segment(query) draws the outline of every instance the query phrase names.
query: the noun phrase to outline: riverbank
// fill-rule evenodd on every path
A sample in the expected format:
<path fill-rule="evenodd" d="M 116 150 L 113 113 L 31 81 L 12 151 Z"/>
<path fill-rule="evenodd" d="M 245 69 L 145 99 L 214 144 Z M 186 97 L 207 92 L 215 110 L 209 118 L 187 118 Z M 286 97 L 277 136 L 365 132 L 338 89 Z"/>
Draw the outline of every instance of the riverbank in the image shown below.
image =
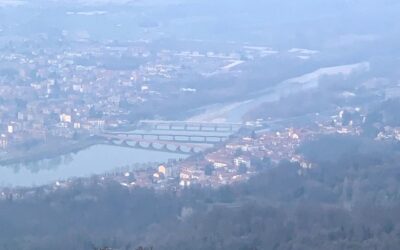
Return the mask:
<path fill-rule="evenodd" d="M 90 147 L 94 145 L 104 143 L 104 140 L 96 137 L 88 137 L 78 141 L 62 139 L 52 139 L 44 143 L 31 148 L 27 150 L 16 150 L 16 149 L 6 153 L 4 156 L 0 157 L 0 165 L 3 166 L 18 164 L 25 164 L 31 162 L 38 161 L 46 159 L 51 159 L 63 155 L 67 154 L 76 153 L 80 151 Z"/>

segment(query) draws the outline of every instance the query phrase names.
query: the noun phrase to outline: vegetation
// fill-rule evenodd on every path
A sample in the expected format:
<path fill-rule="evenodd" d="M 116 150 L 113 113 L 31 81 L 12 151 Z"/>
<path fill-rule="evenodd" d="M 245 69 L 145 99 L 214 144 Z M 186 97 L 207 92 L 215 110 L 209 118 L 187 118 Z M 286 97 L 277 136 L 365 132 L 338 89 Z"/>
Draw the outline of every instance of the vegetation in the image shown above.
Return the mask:
<path fill-rule="evenodd" d="M 377 142 L 367 138 L 339 136 L 326 136 L 305 144 L 299 149 L 308 159 L 317 164 L 313 169 L 303 170 L 295 163 L 283 162 L 271 168 L 271 162 L 265 161 L 270 167 L 246 183 L 214 189 L 195 187 L 177 193 L 169 192 L 161 193 L 145 189 L 129 190 L 116 183 L 98 183 L 94 181 L 76 181 L 71 187 L 49 192 L 46 188 L 36 188 L 35 193 L 24 199 L 8 199 L 0 203 L 0 249 L 139 249 L 243 249 L 396 249 L 400 242 L 400 213 L 400 169 L 397 163 L 400 158 L 400 148 L 398 144 Z"/>

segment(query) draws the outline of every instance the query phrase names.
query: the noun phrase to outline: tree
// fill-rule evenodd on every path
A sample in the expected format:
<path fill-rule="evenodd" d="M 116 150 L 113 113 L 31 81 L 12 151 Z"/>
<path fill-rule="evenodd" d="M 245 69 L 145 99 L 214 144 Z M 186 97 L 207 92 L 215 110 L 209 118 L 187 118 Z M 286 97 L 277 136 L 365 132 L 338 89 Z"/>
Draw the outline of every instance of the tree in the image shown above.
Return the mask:
<path fill-rule="evenodd" d="M 248 170 L 246 165 L 243 163 L 242 162 L 239 166 L 238 171 L 239 174 L 243 174 L 247 173 L 247 169 Z"/>
<path fill-rule="evenodd" d="M 207 164 L 205 167 L 204 171 L 205 175 L 210 176 L 212 175 L 215 169 L 213 165 L 211 164 Z"/>
<path fill-rule="evenodd" d="M 236 157 L 240 157 L 239 156 L 243 155 L 243 152 L 241 148 L 237 148 L 234 153 L 235 158 Z"/>

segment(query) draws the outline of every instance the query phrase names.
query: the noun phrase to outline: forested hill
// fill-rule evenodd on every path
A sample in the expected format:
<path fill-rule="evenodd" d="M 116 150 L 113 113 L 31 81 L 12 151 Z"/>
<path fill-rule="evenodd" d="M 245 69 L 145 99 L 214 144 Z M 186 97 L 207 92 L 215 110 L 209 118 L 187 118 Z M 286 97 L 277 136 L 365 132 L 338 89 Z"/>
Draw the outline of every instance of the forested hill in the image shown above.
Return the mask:
<path fill-rule="evenodd" d="M 400 147 L 396 144 L 379 142 L 364 138 L 340 136 L 326 136 L 305 144 L 300 149 L 307 158 L 319 165 L 312 169 L 302 170 L 295 164 L 283 162 L 278 166 L 270 167 L 246 183 L 214 190 L 202 188 L 191 188 L 179 193 L 157 193 L 151 190 L 140 189 L 130 190 L 114 183 L 100 185 L 77 181 L 73 187 L 48 193 L 39 191 L 34 197 L 22 200 L 4 201 L 0 202 L 0 249 L 141 249 L 182 249 L 299 249 L 397 249 L 400 244 L 400 168 L 398 164 L 400 157 Z"/>

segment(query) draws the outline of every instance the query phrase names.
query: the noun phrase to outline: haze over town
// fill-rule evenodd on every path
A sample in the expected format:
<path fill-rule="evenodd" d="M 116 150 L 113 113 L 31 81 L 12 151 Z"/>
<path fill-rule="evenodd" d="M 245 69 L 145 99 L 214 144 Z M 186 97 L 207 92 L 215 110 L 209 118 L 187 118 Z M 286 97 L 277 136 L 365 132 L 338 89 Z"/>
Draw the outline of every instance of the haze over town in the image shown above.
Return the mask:
<path fill-rule="evenodd" d="M 322 0 L 251 0 L 247 1 L 151 0 L 0 0 L 0 225 L 0 249 L 315 249 L 399 249 L 400 170 L 398 165 L 400 132 L 400 76 L 399 72 L 400 2 L 393 0 L 372 1 Z"/>

